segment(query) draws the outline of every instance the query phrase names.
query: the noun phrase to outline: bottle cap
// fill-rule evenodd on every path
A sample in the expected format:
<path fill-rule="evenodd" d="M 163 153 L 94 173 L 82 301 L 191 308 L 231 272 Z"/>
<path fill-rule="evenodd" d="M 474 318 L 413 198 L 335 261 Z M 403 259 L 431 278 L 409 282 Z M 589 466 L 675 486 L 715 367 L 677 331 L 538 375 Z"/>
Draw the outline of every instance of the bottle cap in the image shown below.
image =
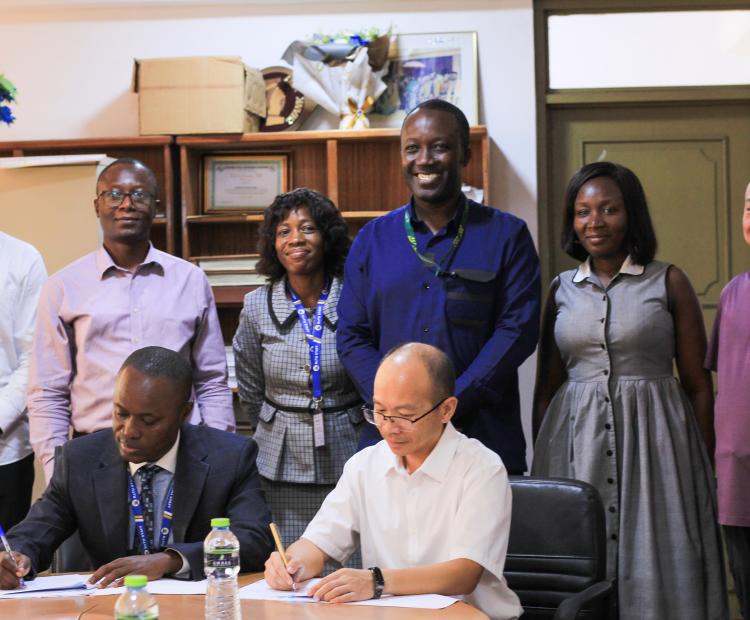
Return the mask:
<path fill-rule="evenodd" d="M 147 577 L 143 575 L 129 575 L 124 578 L 124 583 L 125 587 L 136 588 L 145 587 L 148 581 Z"/>
<path fill-rule="evenodd" d="M 230 527 L 230 519 L 225 517 L 223 518 L 211 518 L 211 528 L 222 527 Z"/>

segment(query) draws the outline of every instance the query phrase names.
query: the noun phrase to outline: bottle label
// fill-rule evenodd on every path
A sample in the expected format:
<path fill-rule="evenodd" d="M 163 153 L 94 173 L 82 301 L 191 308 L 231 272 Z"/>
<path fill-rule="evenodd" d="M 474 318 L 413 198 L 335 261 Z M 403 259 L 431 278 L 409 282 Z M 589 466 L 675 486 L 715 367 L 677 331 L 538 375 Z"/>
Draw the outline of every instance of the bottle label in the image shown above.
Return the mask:
<path fill-rule="evenodd" d="M 205 564 L 214 568 L 234 568 L 239 566 L 239 555 L 237 550 L 232 548 L 226 549 L 216 548 L 205 553 Z"/>
<path fill-rule="evenodd" d="M 133 614 L 115 614 L 115 620 L 158 620 L 158 614 L 148 612 Z"/>

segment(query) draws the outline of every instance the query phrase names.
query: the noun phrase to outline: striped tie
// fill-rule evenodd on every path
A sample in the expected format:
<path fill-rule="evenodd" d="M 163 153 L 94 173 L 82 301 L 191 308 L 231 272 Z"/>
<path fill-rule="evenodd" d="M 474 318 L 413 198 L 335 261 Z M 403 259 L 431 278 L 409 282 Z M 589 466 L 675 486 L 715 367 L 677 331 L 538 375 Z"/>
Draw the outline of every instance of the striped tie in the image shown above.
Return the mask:
<path fill-rule="evenodd" d="M 152 484 L 154 475 L 163 469 L 155 464 L 148 464 L 138 469 L 137 473 L 140 477 L 141 483 L 141 488 L 140 495 L 145 527 L 147 538 L 151 546 L 150 552 L 155 547 L 154 542 L 154 503 L 153 488 Z M 140 551 L 144 554 L 145 550 L 140 549 L 141 545 L 140 539 L 136 535 L 137 545 Z"/>

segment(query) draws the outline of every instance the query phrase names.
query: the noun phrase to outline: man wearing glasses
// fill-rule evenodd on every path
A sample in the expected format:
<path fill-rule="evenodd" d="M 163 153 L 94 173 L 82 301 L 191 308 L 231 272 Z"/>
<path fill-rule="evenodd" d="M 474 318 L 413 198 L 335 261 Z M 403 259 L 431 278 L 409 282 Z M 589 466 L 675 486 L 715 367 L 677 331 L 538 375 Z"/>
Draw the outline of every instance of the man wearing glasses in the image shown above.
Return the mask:
<path fill-rule="evenodd" d="M 158 201 L 156 175 L 142 163 L 132 159 L 119 159 L 108 165 L 98 177 L 94 206 L 103 234 L 103 246 L 52 275 L 41 291 L 30 369 L 28 399 L 31 441 L 36 455 L 43 464 L 47 481 L 52 477 L 55 448 L 67 441 L 71 425 L 75 437 L 111 427 L 111 399 L 117 371 L 130 353 L 147 345 L 157 345 L 176 351 L 191 364 L 195 405 L 189 421 L 231 431 L 235 428 L 231 394 L 226 382 L 226 356 L 212 292 L 203 272 L 194 265 L 155 249 L 149 239 Z"/>
<path fill-rule="evenodd" d="M 460 596 L 495 619 L 517 618 L 522 611 L 517 597 L 508 587 L 503 576 L 511 516 L 511 494 L 507 473 L 500 457 L 482 444 L 459 433 L 450 422 L 459 401 L 453 394 L 456 379 L 449 357 L 431 345 L 410 343 L 396 347 L 384 357 L 375 376 L 373 409 L 364 409 L 366 419 L 376 426 L 385 440 L 354 455 L 346 464 L 340 480 L 302 536 L 286 550 L 287 566 L 277 551 L 266 562 L 265 578 L 271 587 L 289 591 L 296 583 L 320 574 L 326 561 L 344 562 L 360 544 L 365 569 L 341 569 L 321 579 L 309 593 L 316 598 L 331 602 L 348 602 L 379 597 L 384 594 L 400 595 L 430 593 Z"/>

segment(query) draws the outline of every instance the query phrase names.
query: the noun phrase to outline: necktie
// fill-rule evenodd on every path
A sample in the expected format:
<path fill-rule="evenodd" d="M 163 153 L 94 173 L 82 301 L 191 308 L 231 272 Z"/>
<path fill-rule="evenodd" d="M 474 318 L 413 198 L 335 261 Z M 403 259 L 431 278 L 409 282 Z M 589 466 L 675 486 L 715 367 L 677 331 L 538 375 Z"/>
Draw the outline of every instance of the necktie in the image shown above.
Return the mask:
<path fill-rule="evenodd" d="M 163 468 L 153 464 L 148 464 L 138 469 L 141 482 L 141 488 L 140 495 L 145 527 L 147 538 L 152 548 L 154 547 L 154 503 L 153 486 L 152 484 L 154 475 Z M 140 540 L 137 545 L 140 547 Z"/>

